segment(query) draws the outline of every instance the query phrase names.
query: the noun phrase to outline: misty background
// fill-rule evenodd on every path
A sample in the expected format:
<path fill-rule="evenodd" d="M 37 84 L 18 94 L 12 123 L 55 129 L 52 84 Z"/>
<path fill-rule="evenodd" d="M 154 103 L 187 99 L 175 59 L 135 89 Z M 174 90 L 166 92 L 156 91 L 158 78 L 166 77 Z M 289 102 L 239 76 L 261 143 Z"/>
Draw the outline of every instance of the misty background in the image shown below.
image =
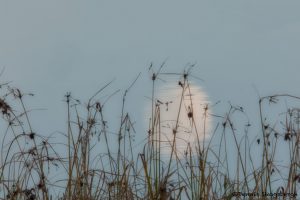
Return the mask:
<path fill-rule="evenodd" d="M 183 72 L 191 63 L 196 65 L 191 73 L 205 81 L 195 80 L 207 94 L 211 103 L 224 102 L 214 112 L 221 113 L 228 108 L 228 102 L 242 105 L 252 121 L 258 121 L 258 100 L 260 96 L 282 93 L 288 93 L 299 96 L 300 26 L 300 1 L 284 1 L 276 0 L 258 1 L 239 1 L 235 0 L 219 1 L 130 1 L 89 1 L 67 0 L 37 1 L 31 0 L 23 1 L 1 0 L 0 5 L 0 69 L 4 68 L 4 72 L 0 78 L 1 82 L 12 81 L 11 85 L 19 88 L 26 92 L 34 93 L 35 97 L 25 99 L 29 108 L 46 110 L 33 111 L 30 115 L 33 125 L 39 134 L 48 135 L 56 131 L 66 131 L 66 104 L 63 100 L 66 92 L 70 91 L 74 97 L 86 102 L 99 89 L 114 78 L 113 83 L 101 94 L 96 98 L 104 99 L 115 91 L 121 89 L 107 104 L 107 117 L 119 121 L 123 93 L 141 71 L 141 75 L 129 93 L 125 109 L 131 113 L 137 127 L 137 132 L 146 133 L 144 121 L 147 116 L 142 111 L 149 101 L 151 86 L 149 67 L 152 61 L 156 70 L 166 60 L 163 72 Z"/>

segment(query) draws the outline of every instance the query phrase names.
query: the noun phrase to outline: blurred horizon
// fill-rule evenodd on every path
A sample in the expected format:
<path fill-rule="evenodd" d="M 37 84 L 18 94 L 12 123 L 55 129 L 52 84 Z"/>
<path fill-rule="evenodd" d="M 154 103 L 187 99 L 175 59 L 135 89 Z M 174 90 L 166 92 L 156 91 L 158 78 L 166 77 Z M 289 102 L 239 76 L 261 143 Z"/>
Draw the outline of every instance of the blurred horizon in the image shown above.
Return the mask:
<path fill-rule="evenodd" d="M 5 0 L 0 2 L 0 69 L 5 68 L 1 81 L 14 81 L 10 84 L 27 92 L 33 92 L 36 96 L 27 101 L 30 108 L 46 110 L 32 112 L 31 115 L 38 130 L 47 135 L 55 131 L 65 131 L 65 109 L 64 95 L 70 91 L 74 97 L 86 102 L 96 91 L 111 80 L 115 79 L 104 95 L 97 97 L 101 99 L 117 90 L 122 90 L 109 100 L 111 117 L 118 120 L 120 116 L 121 97 L 123 93 L 141 71 L 141 76 L 130 92 L 127 109 L 140 111 L 147 103 L 146 97 L 151 89 L 150 79 L 152 72 L 147 70 L 152 62 L 154 70 L 158 70 L 162 63 L 166 62 L 161 72 L 181 73 L 191 64 L 195 64 L 192 74 L 205 81 L 194 80 L 203 88 L 212 104 L 219 101 L 223 103 L 214 114 L 222 113 L 231 104 L 243 106 L 251 119 L 257 122 L 258 104 L 259 96 L 284 93 L 300 96 L 298 85 L 300 39 L 299 41 L 300 26 L 299 1 L 282 2 L 278 0 L 256 1 L 251 2 L 231 0 L 225 2 L 203 1 L 182 2 L 178 1 L 163 1 L 142 2 L 137 0 L 123 2 L 111 1 L 61 1 L 57 0 L 45 2 L 32 0 L 24 1 L 13 1 Z M 138 121 L 145 117 L 140 113 L 135 113 L 134 120 Z"/>

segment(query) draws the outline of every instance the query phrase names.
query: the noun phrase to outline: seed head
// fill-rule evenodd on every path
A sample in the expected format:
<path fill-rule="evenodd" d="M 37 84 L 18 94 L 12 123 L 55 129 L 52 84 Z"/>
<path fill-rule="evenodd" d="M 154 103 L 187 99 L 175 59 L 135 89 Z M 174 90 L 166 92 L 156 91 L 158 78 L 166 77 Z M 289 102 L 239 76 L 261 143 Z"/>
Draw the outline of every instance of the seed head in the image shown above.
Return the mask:
<path fill-rule="evenodd" d="M 193 117 L 193 113 L 194 112 L 190 111 L 188 113 L 188 118 L 192 118 Z"/>
<path fill-rule="evenodd" d="M 33 140 L 35 138 L 35 134 L 36 133 L 33 132 L 29 133 L 28 137 L 29 135 L 29 138 Z"/>

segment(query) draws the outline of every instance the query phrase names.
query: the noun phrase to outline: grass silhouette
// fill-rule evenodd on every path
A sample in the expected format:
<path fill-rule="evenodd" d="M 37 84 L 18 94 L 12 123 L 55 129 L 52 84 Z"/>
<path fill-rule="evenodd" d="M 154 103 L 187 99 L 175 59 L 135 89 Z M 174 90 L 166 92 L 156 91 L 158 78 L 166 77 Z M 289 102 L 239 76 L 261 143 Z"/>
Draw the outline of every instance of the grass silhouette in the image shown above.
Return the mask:
<path fill-rule="evenodd" d="M 155 73 L 151 64 L 152 74 L 150 78 L 152 85 L 150 122 L 146 137 L 146 142 L 142 146 L 141 151 L 135 152 L 133 139 L 135 132 L 134 125 L 129 113 L 125 112 L 126 98 L 135 81 L 125 90 L 122 101 L 121 117 L 116 134 L 111 133 L 107 125 L 105 107 L 106 99 L 103 103 L 97 99 L 97 95 L 109 88 L 111 81 L 93 95 L 86 104 L 82 104 L 68 92 L 65 97 L 67 112 L 67 132 L 61 134 L 65 140 L 46 137 L 35 133 L 30 120 L 30 111 L 24 103 L 24 98 L 33 94 L 24 94 L 20 89 L 14 88 L 7 84 L 1 86 L 3 93 L 0 98 L 0 109 L 5 127 L 2 131 L 3 137 L 1 148 L 0 187 L 0 199 L 24 199 L 28 200 L 41 199 L 82 200 L 111 199 L 158 199 L 162 200 L 173 199 L 244 199 L 270 199 L 272 194 L 272 199 L 297 199 L 300 183 L 300 129 L 299 125 L 300 113 L 300 108 L 287 108 L 282 123 L 282 127 L 278 128 L 272 120 L 268 120 L 268 113 L 265 112 L 266 106 L 275 106 L 280 101 L 290 99 L 298 102 L 299 97 L 286 94 L 268 96 L 259 98 L 258 104 L 259 108 L 260 132 L 257 138 L 249 137 L 249 130 L 251 126 L 243 107 L 230 105 L 228 111 L 223 115 L 213 115 L 211 111 L 211 105 L 203 106 L 204 115 L 215 117 L 216 126 L 208 133 L 204 130 L 196 130 L 194 134 L 204 134 L 211 135 L 208 141 L 198 139 L 196 145 L 187 144 L 184 157 L 178 155 L 176 144 L 177 134 L 185 134 L 180 127 L 180 113 L 178 113 L 175 125 L 168 130 L 173 134 L 173 139 L 169 141 L 171 148 L 171 152 L 167 159 L 163 156 L 161 138 L 161 105 L 155 97 L 157 81 L 162 74 L 163 64 Z M 178 81 L 178 85 L 181 89 L 179 107 L 183 106 L 184 95 L 189 92 L 191 72 L 187 70 L 182 73 Z M 192 121 L 191 126 L 197 123 L 203 123 L 195 120 L 192 112 L 188 111 L 185 116 Z M 54 168 L 58 168 L 63 172 L 54 178 L 51 175 Z M 283 149 L 287 160 L 281 162 Z M 61 152 L 57 150 L 59 145 L 65 151 Z M 240 123 L 242 117 L 247 120 Z M 192 111 L 193 104 L 189 105 Z"/>

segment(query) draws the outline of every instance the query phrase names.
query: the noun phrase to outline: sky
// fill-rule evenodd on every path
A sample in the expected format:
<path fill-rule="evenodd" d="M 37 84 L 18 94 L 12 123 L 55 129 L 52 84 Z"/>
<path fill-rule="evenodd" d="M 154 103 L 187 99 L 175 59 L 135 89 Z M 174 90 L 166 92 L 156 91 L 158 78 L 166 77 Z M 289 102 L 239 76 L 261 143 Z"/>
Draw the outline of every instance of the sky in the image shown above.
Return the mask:
<path fill-rule="evenodd" d="M 133 111 L 133 117 L 137 124 L 144 119 L 144 113 L 138 111 L 145 107 L 151 86 L 149 79 L 151 75 L 148 69 L 152 61 L 156 70 L 166 60 L 163 72 L 182 72 L 190 62 L 196 65 L 192 73 L 204 81 L 196 81 L 207 94 L 212 103 L 221 100 L 227 110 L 229 101 L 235 104 L 243 105 L 253 120 L 257 120 L 259 96 L 281 93 L 288 93 L 299 96 L 300 30 L 300 2 L 295 0 L 284 1 L 278 0 L 265 0 L 239 1 L 235 0 L 219 1 L 179 1 L 175 0 L 155 1 L 130 0 L 126 1 L 102 1 L 54 0 L 48 1 L 28 0 L 24 1 L 2 0 L 0 4 L 0 69 L 5 69 L 0 81 L 12 81 L 11 85 L 21 88 L 24 92 L 33 92 L 36 96 L 26 102 L 30 108 L 42 108 L 46 110 L 32 112 L 33 123 L 41 133 L 46 135 L 56 131 L 66 131 L 66 107 L 63 101 L 66 92 L 71 91 L 74 97 L 86 102 L 97 90 L 110 81 L 115 80 L 106 92 L 106 96 L 121 88 L 121 91 L 110 102 L 112 111 L 109 117 L 116 118 L 120 117 L 121 95 L 141 71 L 141 76 L 130 92 L 127 105 L 128 110 Z"/>

